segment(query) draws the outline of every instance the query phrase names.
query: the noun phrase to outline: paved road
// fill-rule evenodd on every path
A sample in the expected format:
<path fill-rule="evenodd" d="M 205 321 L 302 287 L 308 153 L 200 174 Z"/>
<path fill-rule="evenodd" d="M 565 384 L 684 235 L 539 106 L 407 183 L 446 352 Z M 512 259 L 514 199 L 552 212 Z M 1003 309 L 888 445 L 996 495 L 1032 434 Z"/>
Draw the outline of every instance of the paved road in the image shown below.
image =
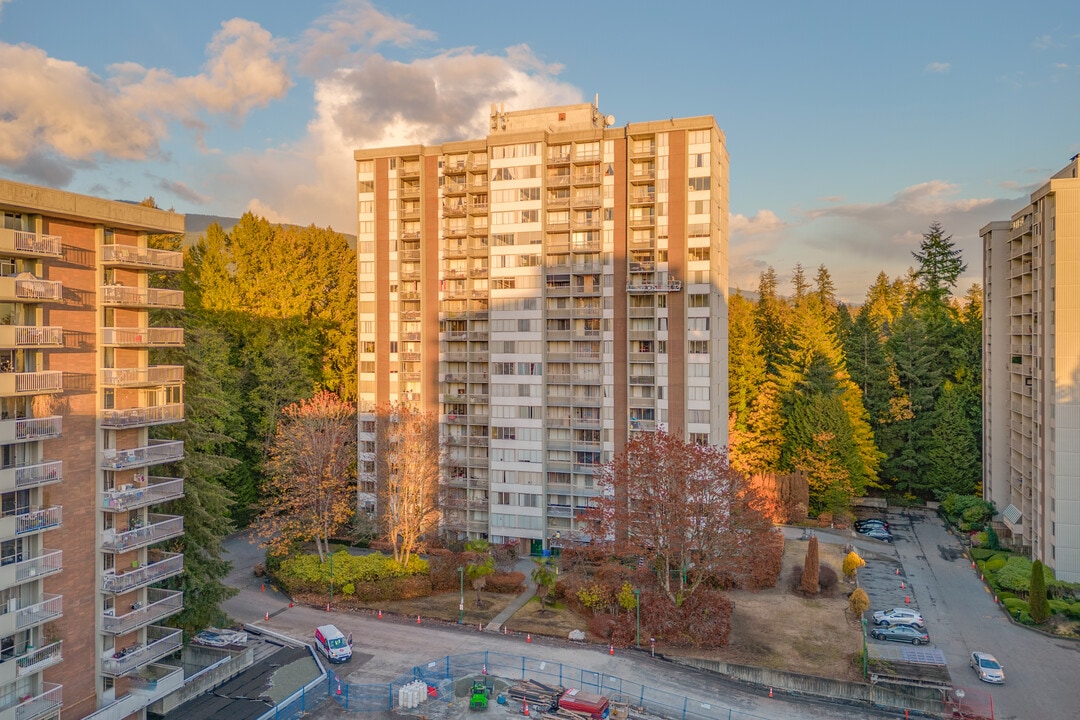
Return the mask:
<path fill-rule="evenodd" d="M 1055 639 L 1011 623 L 984 588 L 958 540 L 947 532 L 941 520 L 933 513 L 914 511 L 902 514 L 892 513 L 888 518 L 896 533 L 895 548 L 919 608 L 927 620 L 928 630 L 935 645 L 944 652 L 955 684 L 987 690 L 993 694 L 996 720 L 1051 720 L 1080 718 L 1080 642 Z M 1003 687 L 978 682 L 968 664 L 969 653 L 976 650 L 993 653 L 1005 666 L 1007 682 Z"/>
<path fill-rule="evenodd" d="M 532 657 L 548 662 L 597 671 L 737 711 L 772 720 L 880 720 L 897 716 L 823 703 L 789 701 L 781 697 L 767 698 L 767 693 L 747 691 L 740 686 L 691 669 L 653 659 L 633 651 L 619 651 L 613 658 L 603 649 L 557 641 L 539 641 L 527 645 L 520 636 L 505 636 L 450 626 L 378 619 L 368 615 L 300 607 L 289 608 L 287 599 L 251 575 L 253 565 L 261 560 L 263 553 L 242 534 L 226 540 L 224 547 L 234 567 L 228 583 L 241 591 L 222 606 L 235 621 L 252 623 L 306 642 L 317 625 L 330 621 L 356 638 L 356 658 L 349 664 L 338 668 L 353 683 L 390 682 L 411 671 L 413 667 L 448 655 L 488 650 Z M 330 702 L 324 702 L 310 718 L 354 718 Z M 268 612 L 271 620 L 263 619 Z"/>

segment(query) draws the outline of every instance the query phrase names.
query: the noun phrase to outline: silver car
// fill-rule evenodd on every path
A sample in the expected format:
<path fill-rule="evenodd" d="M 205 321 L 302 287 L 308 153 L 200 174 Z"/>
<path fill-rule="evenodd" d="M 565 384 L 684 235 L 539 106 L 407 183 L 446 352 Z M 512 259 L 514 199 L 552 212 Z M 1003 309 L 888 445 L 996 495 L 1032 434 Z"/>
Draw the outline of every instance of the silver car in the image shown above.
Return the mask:
<path fill-rule="evenodd" d="M 875 611 L 873 618 L 875 625 L 888 627 L 895 626 L 911 626 L 920 629 L 925 628 L 925 621 L 922 615 L 917 611 L 906 608 L 892 608 L 887 610 Z"/>
<path fill-rule="evenodd" d="M 1003 684 L 1005 680 L 1004 675 L 1004 668 L 996 659 L 993 655 L 977 651 L 972 653 L 969 663 L 976 673 L 980 680 L 990 683 L 999 684 Z"/>

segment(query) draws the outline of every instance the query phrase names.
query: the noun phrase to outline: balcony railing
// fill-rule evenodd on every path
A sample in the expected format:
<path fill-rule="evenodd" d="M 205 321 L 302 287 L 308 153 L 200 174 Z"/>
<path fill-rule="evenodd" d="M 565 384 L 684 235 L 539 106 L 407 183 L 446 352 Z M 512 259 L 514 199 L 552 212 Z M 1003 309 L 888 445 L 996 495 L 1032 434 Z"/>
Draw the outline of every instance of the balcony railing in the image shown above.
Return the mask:
<path fill-rule="evenodd" d="M 15 299 L 27 302 L 60 301 L 63 297 L 63 287 L 61 282 L 38 279 L 28 273 L 23 273 L 26 277 L 5 276 L 0 278 L 0 299 Z"/>
<path fill-rule="evenodd" d="M 63 328 L 58 326 L 30 326 L 2 325 L 0 329 L 0 347 L 10 348 L 33 347 L 58 347 L 63 345 Z"/>
<path fill-rule="evenodd" d="M 105 305 L 115 306 L 184 308 L 184 291 L 170 289 L 156 288 L 143 288 L 118 285 L 107 285 L 100 288 L 100 302 Z"/>
<path fill-rule="evenodd" d="M 63 479 L 62 468 L 62 461 L 49 461 L 13 467 L 0 470 L 0 491 L 5 492 L 30 488 L 59 482 Z"/>
<path fill-rule="evenodd" d="M 45 594 L 43 601 L 18 610 L 16 614 L 16 627 L 21 630 L 30 627 L 43 624 L 62 616 L 62 596 Z"/>
<path fill-rule="evenodd" d="M 107 265 L 121 265 L 144 268 L 149 268 L 178 271 L 183 269 L 183 253 L 178 251 L 171 251 L 120 244 L 103 245 L 101 249 L 102 262 Z"/>
<path fill-rule="evenodd" d="M 104 574 L 102 581 L 102 589 L 106 592 L 119 594 L 182 573 L 184 566 L 183 562 L 184 556 L 180 553 L 169 553 L 158 550 L 149 550 L 150 563 L 121 573 Z"/>
<path fill-rule="evenodd" d="M 39 720 L 55 716 L 63 705 L 62 698 L 62 685 L 50 683 L 42 683 L 43 692 L 37 696 L 21 701 L 15 708 L 15 720 Z"/>
<path fill-rule="evenodd" d="M 149 484 L 144 486 L 129 486 L 103 492 L 101 498 L 102 508 L 111 511 L 122 511 L 139 507 L 167 502 L 181 498 L 184 493 L 184 478 L 155 477 L 151 476 L 149 480 Z"/>
<path fill-rule="evenodd" d="M 61 571 L 63 567 L 61 550 L 42 550 L 39 556 L 15 563 L 16 582 L 21 582 L 54 574 Z"/>
<path fill-rule="evenodd" d="M 181 402 L 157 406 L 103 410 L 101 424 L 103 428 L 118 429 L 137 427 L 143 427 L 184 421 L 184 406 Z"/>
<path fill-rule="evenodd" d="M 146 525 L 120 532 L 111 529 L 105 531 L 102 543 L 102 549 L 106 551 L 120 552 L 158 542 L 181 535 L 183 531 L 183 516 L 176 516 L 149 514 L 149 521 Z"/>
<path fill-rule="evenodd" d="M 151 663 L 179 649 L 181 645 L 182 630 L 164 627 L 150 626 L 147 630 L 147 642 L 145 646 L 139 643 L 115 651 L 111 657 L 102 660 L 102 673 L 112 676 L 122 676 Z"/>
<path fill-rule="evenodd" d="M 60 526 L 62 521 L 62 506 L 55 506 L 47 508 L 34 510 L 14 516 L 15 534 L 20 535 L 38 532 L 53 529 Z M 9 518 L 3 518 L 0 522 L 0 527 L 6 526 Z"/>
<path fill-rule="evenodd" d="M 0 372 L 0 396 L 25 395 L 59 392 L 63 390 L 63 371 L 38 371 L 36 372 Z"/>
<path fill-rule="evenodd" d="M 110 450 L 103 453 L 101 468 L 109 470 L 120 470 L 138 467 L 176 462 L 184 458 L 184 450 L 183 441 L 151 440 L 149 446 L 120 450 Z"/>
<path fill-rule="evenodd" d="M 62 660 L 62 641 L 58 641 L 39 648 L 31 650 L 16 658 L 17 670 L 17 675 L 21 677 L 33 674 L 58 663 Z"/>
<path fill-rule="evenodd" d="M 183 609 L 183 592 L 154 588 L 149 588 L 147 592 L 147 604 L 143 607 L 139 602 L 132 605 L 132 611 L 122 615 L 110 615 L 106 614 L 103 618 L 103 628 L 105 632 L 117 635 L 125 634 L 133 630 L 174 614 Z"/>
<path fill-rule="evenodd" d="M 102 370 L 101 385 L 120 387 L 141 387 L 174 384 L 178 384 L 184 382 L 184 365 L 159 365 L 143 368 L 109 368 Z"/>
<path fill-rule="evenodd" d="M 22 230 L 0 228 L 0 251 L 37 256 L 47 256 L 60 257 L 62 253 L 62 240 L 60 236 L 43 234 Z"/>
<path fill-rule="evenodd" d="M 179 328 L 152 327 L 148 328 L 110 327 L 102 329 L 102 344 L 107 345 L 142 347 L 171 347 L 184 346 L 184 330 Z"/>

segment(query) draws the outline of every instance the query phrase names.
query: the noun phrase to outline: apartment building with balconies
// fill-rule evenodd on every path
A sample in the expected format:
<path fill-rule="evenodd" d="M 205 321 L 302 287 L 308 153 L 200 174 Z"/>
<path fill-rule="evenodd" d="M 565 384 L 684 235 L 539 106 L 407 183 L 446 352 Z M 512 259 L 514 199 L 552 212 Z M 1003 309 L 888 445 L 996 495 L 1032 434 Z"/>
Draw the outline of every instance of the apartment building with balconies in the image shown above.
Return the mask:
<path fill-rule="evenodd" d="M 1077 155 L 1070 163 L 1030 195 L 1030 203 L 1006 221 L 991 222 L 980 231 L 984 253 L 984 326 L 983 349 L 984 399 L 984 497 L 994 502 L 1010 541 L 1054 569 L 1058 579 L 1080 583 L 1080 195 Z"/>
<path fill-rule="evenodd" d="M 488 136 L 476 140 L 356 151 L 358 207 L 359 396 L 360 477 L 368 508 L 375 509 L 378 485 L 374 409 L 384 403 L 407 402 L 438 415 L 447 451 L 443 528 L 452 538 L 481 537 L 534 553 L 583 538 L 578 520 L 600 490 L 594 479 L 595 468 L 623 450 L 634 434 L 664 428 L 698 442 L 721 445 L 727 442 L 727 277 L 728 159 L 722 134 L 712 117 L 677 118 L 618 126 L 593 103 L 515 112 L 492 107 Z"/>
<path fill-rule="evenodd" d="M 111 718 L 140 717 L 145 706 L 182 683 L 183 670 L 161 661 L 180 647 L 180 631 L 159 624 L 183 608 L 182 594 L 154 585 L 183 571 L 183 558 L 154 546 L 183 532 L 183 518 L 159 514 L 155 506 L 183 496 L 183 479 L 154 475 L 154 468 L 183 458 L 183 444 L 151 439 L 151 426 L 183 421 L 183 366 L 153 365 L 153 348 L 183 344 L 183 329 L 154 327 L 149 314 L 155 308 L 183 308 L 183 292 L 150 287 L 150 274 L 182 270 L 182 254 L 149 247 L 149 235 L 183 232 L 184 216 L 139 205 L 117 202 L 0 180 L 0 452 L 0 720 L 54 718 Z"/>

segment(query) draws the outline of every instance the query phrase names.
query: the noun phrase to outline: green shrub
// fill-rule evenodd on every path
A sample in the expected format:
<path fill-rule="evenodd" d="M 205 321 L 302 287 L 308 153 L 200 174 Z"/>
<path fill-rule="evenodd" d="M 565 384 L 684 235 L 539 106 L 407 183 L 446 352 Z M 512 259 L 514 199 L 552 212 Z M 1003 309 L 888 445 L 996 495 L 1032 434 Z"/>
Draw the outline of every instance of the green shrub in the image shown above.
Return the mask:
<path fill-rule="evenodd" d="M 985 560 L 991 557 L 995 554 L 995 550 L 988 548 L 972 548 L 970 552 L 971 557 L 975 560 Z"/>
<path fill-rule="evenodd" d="M 1008 599 L 1014 599 L 1017 597 L 1015 594 L 1008 591 L 1002 591 L 998 593 L 998 597 L 1001 602 L 1003 602 Z"/>
<path fill-rule="evenodd" d="M 1069 618 L 1075 620 L 1080 620 L 1080 601 L 1072 602 L 1066 614 Z"/>
<path fill-rule="evenodd" d="M 1003 606 L 1004 605 L 1011 615 L 1015 616 L 1018 609 L 1025 613 L 1029 612 L 1029 606 L 1027 601 L 1016 598 L 1011 598 L 1002 601 Z"/>
<path fill-rule="evenodd" d="M 354 583 L 347 583 L 342 587 L 341 591 L 344 596 L 349 597 L 355 594 L 356 589 Z"/>
<path fill-rule="evenodd" d="M 986 571 L 996 573 L 1003 569 L 1007 563 L 1007 559 L 999 555 L 997 555 L 985 561 L 985 567 Z"/>
<path fill-rule="evenodd" d="M 1051 613 L 1064 615 L 1068 613 L 1071 608 L 1071 602 L 1060 600 L 1049 600 L 1048 603 Z"/>
<path fill-rule="evenodd" d="M 1012 555 L 998 574 L 996 580 L 999 587 L 1016 592 L 1027 593 L 1030 587 L 1031 563 L 1029 559 Z"/>
<path fill-rule="evenodd" d="M 987 533 L 982 531 L 976 533 L 971 539 L 973 545 L 982 546 L 986 544 L 987 540 Z"/>
<path fill-rule="evenodd" d="M 1020 623 L 1026 625 L 1032 625 L 1036 624 L 1033 619 L 1029 612 L 1021 612 L 1019 620 Z"/>
<path fill-rule="evenodd" d="M 404 569 L 391 557 L 376 553 L 356 557 L 344 551 L 333 554 L 333 578 L 336 585 L 343 586 L 352 582 L 359 592 L 359 584 L 377 582 L 419 575 L 426 575 L 428 568 L 427 561 L 413 555 Z M 277 577 L 284 587 L 293 592 L 322 592 L 328 589 L 330 581 L 330 562 L 321 562 L 316 554 L 292 557 L 282 562 Z"/>

